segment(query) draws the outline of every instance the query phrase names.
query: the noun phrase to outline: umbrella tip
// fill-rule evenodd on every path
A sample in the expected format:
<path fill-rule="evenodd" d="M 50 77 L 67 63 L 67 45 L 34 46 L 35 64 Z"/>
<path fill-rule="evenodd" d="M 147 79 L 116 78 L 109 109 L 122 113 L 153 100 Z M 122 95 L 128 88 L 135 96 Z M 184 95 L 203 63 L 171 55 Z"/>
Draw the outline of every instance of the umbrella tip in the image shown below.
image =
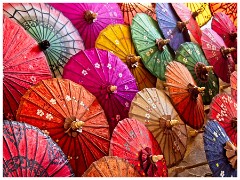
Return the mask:
<path fill-rule="evenodd" d="M 97 15 L 99 14 L 92 12 L 94 11 L 88 10 L 86 12 L 85 10 L 84 18 L 88 23 L 92 23 L 96 21 L 97 19 Z"/>
<path fill-rule="evenodd" d="M 42 41 L 39 43 L 38 43 L 41 50 L 44 51 L 50 47 L 50 42 L 48 40 L 44 40 Z"/>
<path fill-rule="evenodd" d="M 108 88 L 111 93 L 115 92 L 117 90 L 117 86 L 113 85 L 110 85 Z"/>
<path fill-rule="evenodd" d="M 163 155 L 152 155 L 151 158 L 153 163 L 159 162 L 158 161 L 163 159 Z"/>
<path fill-rule="evenodd" d="M 168 120 L 166 121 L 166 125 L 169 129 L 170 128 L 174 126 L 179 124 L 179 121 L 177 120 Z"/>

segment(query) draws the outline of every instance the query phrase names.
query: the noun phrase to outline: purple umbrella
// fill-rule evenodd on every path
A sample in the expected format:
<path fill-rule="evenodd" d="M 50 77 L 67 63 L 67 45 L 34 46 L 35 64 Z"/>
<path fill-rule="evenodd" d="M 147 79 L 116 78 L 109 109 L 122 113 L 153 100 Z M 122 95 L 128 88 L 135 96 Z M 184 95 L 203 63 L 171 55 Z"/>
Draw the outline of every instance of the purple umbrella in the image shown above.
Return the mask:
<path fill-rule="evenodd" d="M 107 25 L 112 24 L 123 24 L 124 22 L 122 12 L 119 7 L 116 3 L 50 3 L 50 5 L 62 12 L 73 24 L 78 30 L 85 43 L 85 45 L 86 49 L 95 47 L 95 42 L 101 30 L 105 28 Z"/>
<path fill-rule="evenodd" d="M 88 90 L 94 95 L 96 96 L 99 102 L 103 108 L 108 119 L 111 133 L 118 122 L 118 121 L 128 117 L 128 114 L 131 102 L 138 90 L 135 79 L 128 68 L 118 57 L 111 53 L 105 50 L 95 49 L 97 48 L 92 48 L 87 50 L 79 52 L 70 59 L 64 68 L 63 74 L 63 78 L 69 79 L 84 86 Z"/>

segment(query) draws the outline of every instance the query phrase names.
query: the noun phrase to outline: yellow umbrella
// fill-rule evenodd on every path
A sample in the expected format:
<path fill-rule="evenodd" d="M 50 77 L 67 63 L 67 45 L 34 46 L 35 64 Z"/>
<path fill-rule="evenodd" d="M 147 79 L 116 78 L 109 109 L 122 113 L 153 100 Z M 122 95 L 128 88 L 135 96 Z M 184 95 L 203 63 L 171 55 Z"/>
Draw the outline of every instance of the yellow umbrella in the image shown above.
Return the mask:
<path fill-rule="evenodd" d="M 117 56 L 127 65 L 137 81 L 138 89 L 141 90 L 145 88 L 155 87 L 156 85 L 156 77 L 154 76 L 145 68 L 140 59 L 140 56 L 137 56 L 135 50 L 134 45 L 131 38 L 131 33 L 130 28 L 128 25 L 116 24 L 114 25 L 109 25 L 104 29 L 101 31 L 96 41 L 95 46 L 97 48 L 110 51 L 111 52 Z"/>

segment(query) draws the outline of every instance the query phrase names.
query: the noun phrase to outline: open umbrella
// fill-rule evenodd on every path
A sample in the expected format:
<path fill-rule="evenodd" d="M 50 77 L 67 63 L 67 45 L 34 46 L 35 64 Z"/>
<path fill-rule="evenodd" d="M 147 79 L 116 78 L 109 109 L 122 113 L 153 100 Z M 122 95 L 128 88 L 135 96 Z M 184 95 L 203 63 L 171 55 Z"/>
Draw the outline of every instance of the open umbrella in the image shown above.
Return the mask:
<path fill-rule="evenodd" d="M 125 159 L 135 166 L 141 176 L 156 177 L 166 177 L 168 174 L 165 160 L 163 156 L 160 148 L 157 142 L 150 131 L 140 122 L 134 119 L 130 119 L 126 118 L 118 123 L 116 127 L 113 132 L 110 144 L 109 155 L 113 156 L 117 156 L 121 158 Z"/>
<path fill-rule="evenodd" d="M 63 67 L 70 57 L 80 51 L 84 49 L 83 41 L 78 32 L 71 23 L 61 12 L 56 10 L 52 8 L 48 5 L 43 3 L 3 3 L 3 13 L 17 22 L 23 26 L 26 31 L 39 43 L 39 46 L 46 56 L 53 75 L 55 77 L 61 77 L 62 73 Z"/>
<path fill-rule="evenodd" d="M 154 76 L 145 68 L 140 59 L 140 56 L 137 56 L 135 50 L 131 37 L 130 27 L 126 25 L 117 24 L 115 25 L 111 25 L 107 26 L 104 30 L 101 31 L 96 41 L 96 48 L 107 50 L 111 52 L 120 58 L 128 67 L 135 78 L 138 86 L 138 89 L 141 90 L 144 88 L 149 87 L 155 87 L 156 85 L 156 77 Z"/>
<path fill-rule="evenodd" d="M 219 123 L 224 129 L 231 141 L 236 147 L 237 143 L 237 104 L 236 100 L 226 93 L 222 93 L 214 97 L 210 105 L 210 111 L 208 115 L 209 119 L 213 119 L 218 121 Z"/>
<path fill-rule="evenodd" d="M 173 57 L 168 46 L 166 45 L 169 41 L 169 39 L 164 40 L 161 34 L 160 30 L 157 23 L 154 19 L 147 15 L 143 13 L 138 13 L 133 19 L 133 21 L 131 27 L 131 31 L 132 37 L 136 50 L 141 57 L 141 59 L 146 68 L 155 76 L 162 80 L 165 80 L 165 75 L 164 75 L 168 62 L 172 61 Z"/>
<path fill-rule="evenodd" d="M 87 49 L 95 47 L 95 42 L 101 30 L 105 28 L 107 25 L 112 24 L 122 24 L 124 23 L 122 13 L 120 10 L 119 6 L 115 3 L 50 3 L 50 5 L 62 12 L 73 24 L 77 29 L 82 37 L 84 42 Z"/>
<path fill-rule="evenodd" d="M 201 48 L 198 44 L 191 42 L 187 42 L 182 44 L 181 44 L 179 48 L 176 52 L 176 61 L 180 62 L 185 65 L 191 74 L 194 79 L 196 83 L 199 87 L 205 87 L 205 89 L 203 92 L 203 103 L 206 105 L 210 104 L 213 97 L 219 93 L 219 83 L 218 78 L 214 73 L 211 65 L 210 67 Z"/>
<path fill-rule="evenodd" d="M 170 3 L 157 3 L 156 6 L 156 11 L 158 24 L 163 34 L 166 39 L 170 39 L 169 45 L 173 48 L 172 49 L 176 51 L 180 45 L 181 44 L 187 41 L 190 41 L 190 38 L 186 28 L 183 28 L 181 25 L 181 21 L 175 12 Z"/>
<path fill-rule="evenodd" d="M 17 120 L 25 122 L 35 126 L 41 129 L 55 141 L 56 141 L 68 158 L 71 165 L 76 176 L 81 176 L 84 172 L 91 164 L 93 162 L 104 156 L 108 155 L 110 134 L 109 136 L 109 126 L 103 110 L 94 96 L 82 86 L 75 83 L 69 80 L 53 78 L 55 79 L 43 80 L 35 86 L 31 87 L 22 98 L 17 114 Z"/>
<path fill-rule="evenodd" d="M 235 50 L 237 50 L 235 48 L 227 47 L 224 42 L 223 40 L 216 32 L 209 28 L 205 28 L 202 32 L 203 32 L 202 37 L 202 48 L 207 59 L 210 65 L 213 66 L 213 70 L 215 74 L 225 82 L 229 83 L 230 81 L 230 77 L 231 73 L 235 70 L 235 64 L 230 53 Z"/>
<path fill-rule="evenodd" d="M 67 177 L 74 176 L 72 169 L 66 157 L 59 146 L 48 136 L 39 129 L 35 127 L 25 123 L 20 123 L 20 122 L 4 120 L 3 123 L 3 176 L 6 177 Z"/>
<path fill-rule="evenodd" d="M 110 132 L 112 132 L 117 123 L 121 120 L 127 117 L 129 112 L 130 104 L 135 95 L 138 91 L 135 79 L 126 65 L 116 56 L 108 51 L 94 48 L 82 51 L 71 58 L 64 68 L 63 77 L 71 80 L 77 83 L 81 84 L 89 91 L 96 96 L 99 102 L 103 108 L 108 119 L 109 124 L 110 128 Z"/>
<path fill-rule="evenodd" d="M 178 62 L 174 61 L 168 64 L 166 71 L 166 84 L 165 84 L 169 92 L 170 97 L 173 104 L 179 115 L 184 122 L 191 127 L 195 129 L 199 129 L 203 126 L 204 120 L 204 108 L 201 94 L 205 88 L 203 87 L 197 87 L 196 83 L 187 68 L 182 64 Z"/>
<path fill-rule="evenodd" d="M 16 111 L 19 105 L 20 100 L 22 96 L 27 90 L 31 86 L 37 83 L 41 80 L 51 78 L 51 72 L 48 66 L 47 60 L 44 55 L 39 48 L 37 43 L 22 27 L 6 16 L 4 14 L 3 19 L 3 110 L 5 118 L 11 120 L 15 120 Z"/>
<path fill-rule="evenodd" d="M 204 148 L 206 153 L 206 157 L 208 161 L 209 166 L 212 172 L 214 177 L 237 177 L 237 148 L 232 144 L 223 128 L 219 125 L 217 121 L 208 121 L 208 122 L 205 127 L 203 138 L 204 138 Z"/>
<path fill-rule="evenodd" d="M 235 99 L 237 102 L 237 71 L 235 71 L 231 74 L 230 78 L 231 90 L 231 94 Z"/>
<path fill-rule="evenodd" d="M 167 95 L 163 92 L 155 88 L 146 88 L 141 91 L 137 93 L 132 102 L 129 113 L 129 117 L 137 120 L 143 123 L 150 130 L 157 141 L 162 151 L 166 161 L 166 166 L 170 167 L 179 163 L 183 158 L 186 150 L 187 142 L 187 133 L 186 126 L 180 118 L 171 103 Z"/>
<path fill-rule="evenodd" d="M 105 156 L 103 157 L 97 161 L 93 162 L 89 168 L 87 169 L 83 175 L 83 177 L 140 177 L 139 173 L 138 172 L 134 166 L 124 159 L 120 158 L 116 156 Z"/>

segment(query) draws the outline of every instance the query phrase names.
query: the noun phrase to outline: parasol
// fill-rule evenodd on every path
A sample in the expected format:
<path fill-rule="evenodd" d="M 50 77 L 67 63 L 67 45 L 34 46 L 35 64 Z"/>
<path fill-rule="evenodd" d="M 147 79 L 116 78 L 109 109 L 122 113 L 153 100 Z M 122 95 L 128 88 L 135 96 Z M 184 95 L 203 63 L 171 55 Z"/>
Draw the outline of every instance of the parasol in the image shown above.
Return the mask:
<path fill-rule="evenodd" d="M 69 80 L 53 78 L 55 79 L 44 80 L 39 83 L 28 90 L 22 98 L 17 114 L 17 120 L 25 122 L 35 126 L 41 129 L 55 141 L 56 141 L 68 158 L 71 165 L 76 176 L 81 176 L 84 172 L 91 164 L 93 162 L 104 156 L 108 155 L 110 134 L 109 136 L 109 127 L 103 110 L 97 100 L 91 93 L 81 86 Z"/>
<path fill-rule="evenodd" d="M 218 123 L 217 121 L 208 121 L 207 125 L 205 127 L 204 136 L 203 134 L 204 142 L 204 147 L 209 165 L 214 177 L 237 177 L 237 148 L 232 144 L 224 130 Z"/>
<path fill-rule="evenodd" d="M 116 3 L 50 3 L 50 5 L 62 12 L 73 24 L 77 29 L 82 37 L 84 42 L 87 49 L 95 47 L 95 42 L 101 30 L 105 28 L 107 25 L 112 24 L 123 24 L 124 22 L 122 14 L 119 7 Z"/>
<path fill-rule="evenodd" d="M 237 143 L 237 104 L 236 100 L 226 93 L 222 93 L 214 97 L 210 105 L 210 111 L 208 115 L 209 119 L 213 119 L 218 121 L 219 123 L 224 129 L 231 141 L 236 147 Z"/>
<path fill-rule="evenodd" d="M 201 48 L 198 44 L 191 42 L 187 42 L 182 44 L 181 44 L 179 48 L 176 52 L 176 61 L 177 61 L 185 65 L 189 71 L 199 87 L 205 87 L 205 89 L 202 95 L 203 99 L 203 103 L 206 105 L 210 104 L 213 97 L 219 93 L 219 83 L 218 78 L 214 73 L 212 69 L 213 67 L 209 65 Z"/>
<path fill-rule="evenodd" d="M 115 25 L 111 25 L 107 26 L 104 30 L 101 31 L 96 41 L 96 48 L 107 50 L 111 52 L 120 58 L 128 67 L 135 78 L 139 89 L 140 90 L 147 87 L 155 87 L 156 85 L 156 77 L 154 76 L 145 68 L 140 59 L 140 56 L 137 56 L 135 50 L 131 37 L 130 27 L 126 25 L 117 24 Z"/>
<path fill-rule="evenodd" d="M 226 46 L 223 40 L 216 32 L 209 28 L 207 28 L 203 30 L 202 38 L 202 48 L 209 63 L 213 68 L 214 73 L 222 80 L 225 82 L 229 83 L 230 81 L 230 77 L 231 73 L 235 70 L 235 64 L 230 53 L 236 50 L 235 48 L 227 47 Z"/>
<path fill-rule="evenodd" d="M 103 157 L 97 161 L 93 162 L 89 168 L 87 169 L 83 175 L 83 177 L 140 177 L 139 173 L 138 172 L 133 165 L 132 165 L 127 161 L 125 159 L 119 158 L 115 156 L 105 156 Z"/>
<path fill-rule="evenodd" d="M 172 61 L 173 57 L 168 46 L 166 45 L 169 41 L 169 39 L 163 39 L 163 37 L 160 32 L 160 30 L 156 21 L 149 16 L 143 13 L 138 13 L 133 19 L 133 21 L 131 27 L 131 31 L 132 37 L 136 50 L 141 57 L 141 59 L 146 68 L 155 76 L 162 80 L 165 80 L 165 75 L 164 75 L 168 62 Z"/>
<path fill-rule="evenodd" d="M 235 71 L 231 74 L 230 78 L 231 90 L 231 94 L 235 99 L 237 102 L 237 71 Z"/>
<path fill-rule="evenodd" d="M 127 117 L 129 112 L 130 104 L 135 95 L 138 91 L 135 79 L 126 65 L 116 56 L 108 51 L 93 48 L 81 52 L 72 57 L 65 67 L 63 77 L 67 79 L 70 79 L 75 82 L 81 84 L 89 91 L 96 96 L 99 102 L 103 108 L 108 119 L 109 124 L 111 132 L 119 121 Z"/>
<path fill-rule="evenodd" d="M 51 78 L 51 72 L 48 66 L 47 60 L 44 55 L 40 50 L 36 41 L 29 35 L 25 31 L 22 27 L 4 15 L 3 18 L 3 106 L 3 110 L 5 118 L 11 120 L 15 120 L 16 111 L 19 105 L 20 100 L 22 96 L 27 90 L 31 86 L 37 83 L 41 80 Z"/>
<path fill-rule="evenodd" d="M 140 175 L 144 176 L 153 177 L 166 177 L 168 174 L 165 160 L 163 156 L 160 148 L 157 142 L 150 131 L 143 124 L 138 121 L 134 119 L 130 119 L 126 118 L 118 123 L 116 127 L 113 132 L 110 144 L 109 155 L 113 156 L 117 156 L 126 160 L 135 166 L 138 171 Z"/>
<path fill-rule="evenodd" d="M 155 88 L 146 88 L 141 91 L 137 93 L 132 102 L 129 113 L 129 117 L 137 120 L 141 122 L 151 131 L 153 135 L 156 139 L 162 151 L 166 161 L 166 166 L 171 167 L 179 163 L 183 158 L 186 150 L 187 142 L 187 131 L 185 125 L 179 117 L 177 113 L 171 103 L 167 95 L 161 91 Z"/>
<path fill-rule="evenodd" d="M 66 157 L 60 148 L 50 137 L 46 135 L 39 129 L 35 127 L 25 123 L 20 123 L 20 122 L 4 120 L 3 123 L 3 176 L 6 177 L 67 177 L 74 176 L 72 169 Z"/>
<path fill-rule="evenodd" d="M 17 22 L 39 43 L 39 46 L 46 56 L 53 75 L 55 77 L 61 77 L 62 73 L 63 67 L 70 57 L 80 51 L 84 49 L 84 47 L 82 39 L 77 31 L 68 19 L 60 12 L 52 8 L 48 5 L 43 3 L 3 3 L 3 13 Z"/>
<path fill-rule="evenodd" d="M 199 129 L 203 126 L 204 120 L 204 108 L 201 94 L 205 88 L 203 87 L 198 87 L 195 82 L 193 78 L 187 68 L 179 62 L 174 61 L 169 63 L 166 70 L 166 83 L 165 85 L 167 86 L 172 103 L 179 114 L 179 115 L 184 122 L 191 127 L 195 129 Z"/>

